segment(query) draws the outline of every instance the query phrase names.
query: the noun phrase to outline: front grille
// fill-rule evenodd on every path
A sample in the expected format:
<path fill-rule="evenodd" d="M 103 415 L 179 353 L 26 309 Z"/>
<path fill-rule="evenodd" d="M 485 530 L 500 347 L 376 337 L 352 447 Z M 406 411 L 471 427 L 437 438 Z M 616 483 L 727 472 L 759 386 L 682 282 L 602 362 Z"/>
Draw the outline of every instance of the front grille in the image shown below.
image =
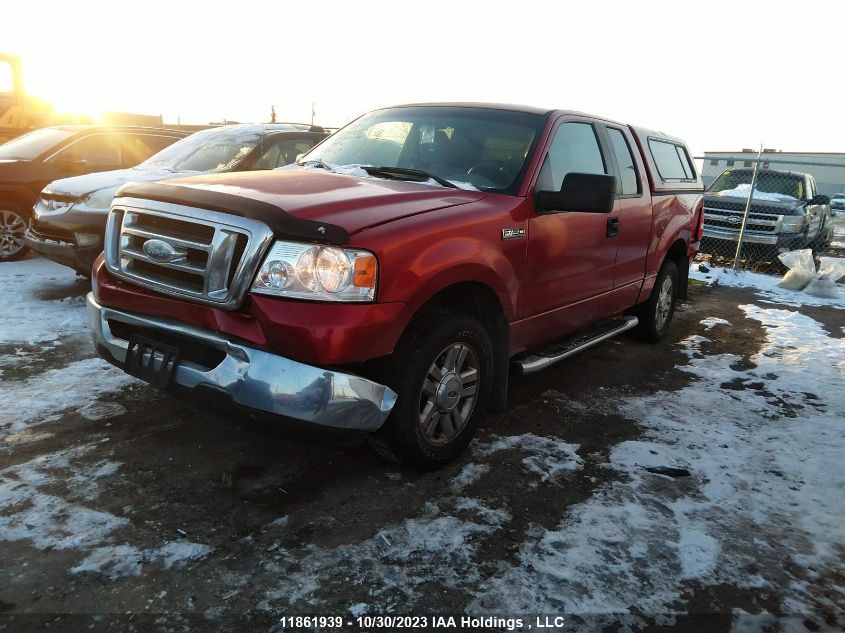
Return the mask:
<path fill-rule="evenodd" d="M 110 214 L 105 245 L 107 266 L 116 275 L 166 294 L 184 296 L 200 302 L 232 309 L 239 304 L 255 272 L 260 256 L 272 240 L 272 232 L 265 224 L 237 216 L 196 209 L 187 209 L 183 212 L 172 212 L 156 209 L 115 207 Z"/>
<path fill-rule="evenodd" d="M 719 200 L 708 197 L 705 200 L 705 207 L 711 209 L 738 211 L 744 214 L 746 203 L 740 202 L 732 202 Z M 785 211 L 781 208 L 775 207 L 763 204 L 756 204 L 752 203 L 749 209 L 749 213 L 757 213 L 771 215 L 781 215 Z"/>
<path fill-rule="evenodd" d="M 744 207 L 735 211 L 712 207 L 708 201 L 704 208 L 704 225 L 711 228 L 715 227 L 733 230 L 739 233 L 744 212 Z M 782 216 L 768 213 L 749 212 L 746 224 L 746 231 L 774 233 L 778 230 Z"/>

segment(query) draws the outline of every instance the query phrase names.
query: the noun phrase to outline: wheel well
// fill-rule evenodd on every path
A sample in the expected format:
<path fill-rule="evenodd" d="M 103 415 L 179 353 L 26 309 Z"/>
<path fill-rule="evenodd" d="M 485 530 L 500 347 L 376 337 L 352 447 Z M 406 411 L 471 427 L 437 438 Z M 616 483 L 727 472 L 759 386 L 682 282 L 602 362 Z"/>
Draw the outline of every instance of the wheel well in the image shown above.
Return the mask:
<path fill-rule="evenodd" d="M 509 324 L 501 303 L 493 290 L 484 284 L 477 282 L 463 282 L 443 289 L 430 298 L 423 307 L 435 305 L 463 312 L 479 320 L 486 330 L 493 346 L 494 362 L 493 390 L 489 409 L 494 412 L 500 412 L 505 409 L 507 392 L 510 349 L 509 334 Z"/>
<path fill-rule="evenodd" d="M 678 239 L 671 246 L 666 255 L 666 260 L 670 260 L 676 263 L 678 274 L 678 298 L 687 299 L 688 283 L 689 263 L 687 260 L 687 245 L 684 240 Z"/>

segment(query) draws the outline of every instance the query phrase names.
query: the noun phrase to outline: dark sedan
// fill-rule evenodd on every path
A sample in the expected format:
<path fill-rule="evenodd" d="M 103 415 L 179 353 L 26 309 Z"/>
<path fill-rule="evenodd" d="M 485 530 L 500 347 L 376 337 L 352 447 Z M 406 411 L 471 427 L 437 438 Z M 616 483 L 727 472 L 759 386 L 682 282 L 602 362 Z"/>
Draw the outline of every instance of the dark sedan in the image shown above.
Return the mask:
<path fill-rule="evenodd" d="M 301 124 L 239 124 L 200 131 L 154 155 L 136 167 L 58 180 L 46 186 L 33 211 L 33 219 L 25 235 L 25 243 L 47 258 L 73 268 L 83 275 L 89 275 L 93 261 L 103 248 L 103 236 L 110 205 L 117 190 L 126 182 L 153 182 L 204 173 L 271 169 L 294 162 L 299 154 L 306 152 L 327 135 L 322 128 Z"/>
<path fill-rule="evenodd" d="M 26 255 L 28 248 L 24 241 L 24 233 L 34 206 L 43 187 L 56 179 L 134 166 L 186 136 L 186 132 L 157 128 L 78 125 L 65 125 L 39 129 L 0 145 L 0 262 L 19 259 Z"/>

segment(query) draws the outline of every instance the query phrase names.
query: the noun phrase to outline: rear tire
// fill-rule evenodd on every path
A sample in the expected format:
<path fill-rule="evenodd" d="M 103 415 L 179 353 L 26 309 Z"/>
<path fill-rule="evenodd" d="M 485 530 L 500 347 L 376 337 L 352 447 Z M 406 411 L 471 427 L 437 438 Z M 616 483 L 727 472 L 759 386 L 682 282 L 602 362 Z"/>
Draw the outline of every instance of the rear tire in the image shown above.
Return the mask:
<path fill-rule="evenodd" d="M 0 202 L 0 262 L 20 260 L 27 255 L 30 249 L 23 241 L 23 236 L 28 222 L 28 217 L 26 213 L 15 205 L 5 202 Z"/>
<path fill-rule="evenodd" d="M 668 259 L 663 264 L 657 276 L 653 290 L 648 300 L 637 308 L 635 313 L 639 320 L 637 332 L 641 339 L 648 342 L 657 342 L 663 338 L 671 322 L 676 306 L 678 291 L 678 272 L 676 264 Z"/>
<path fill-rule="evenodd" d="M 388 364 L 386 382 L 398 395 L 398 401 L 384 426 L 370 437 L 370 443 L 377 452 L 385 458 L 419 470 L 431 470 L 446 464 L 462 453 L 472 438 L 488 408 L 493 380 L 493 348 L 486 330 L 478 320 L 466 314 L 442 308 L 424 308 L 403 336 Z"/>

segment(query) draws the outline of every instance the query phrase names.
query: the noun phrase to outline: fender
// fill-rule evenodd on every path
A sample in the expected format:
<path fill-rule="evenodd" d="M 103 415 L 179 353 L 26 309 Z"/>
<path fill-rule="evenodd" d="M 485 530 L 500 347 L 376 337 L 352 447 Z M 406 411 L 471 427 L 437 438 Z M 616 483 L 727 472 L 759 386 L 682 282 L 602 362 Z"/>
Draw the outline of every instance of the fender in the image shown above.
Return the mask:
<path fill-rule="evenodd" d="M 29 188 L 19 185 L 0 185 L 0 200 L 13 201 L 26 207 L 30 211 L 37 201 L 37 197 Z"/>

